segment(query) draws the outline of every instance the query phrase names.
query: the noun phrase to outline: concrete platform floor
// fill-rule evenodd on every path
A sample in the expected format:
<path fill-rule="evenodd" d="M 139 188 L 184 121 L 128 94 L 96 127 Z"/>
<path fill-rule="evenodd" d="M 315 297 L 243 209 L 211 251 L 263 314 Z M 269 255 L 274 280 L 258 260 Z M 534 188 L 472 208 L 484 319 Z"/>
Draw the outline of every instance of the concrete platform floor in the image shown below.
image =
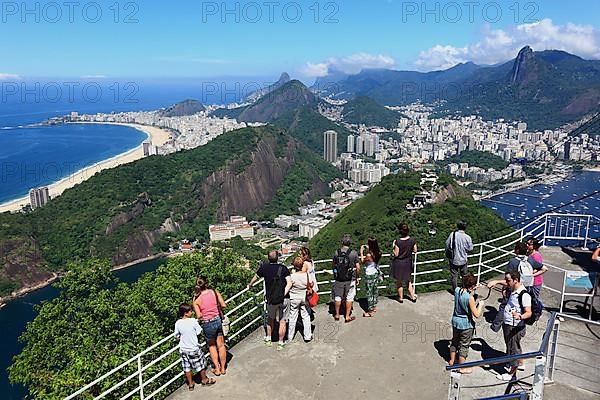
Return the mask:
<path fill-rule="evenodd" d="M 282 352 L 264 345 L 262 327 L 231 350 L 232 356 L 227 375 L 216 378 L 218 383 L 210 387 L 197 386 L 191 393 L 185 385 L 169 396 L 168 400 L 209 399 L 322 399 L 333 400 L 372 399 L 447 399 L 449 374 L 444 370 L 452 331 L 450 321 L 454 298 L 447 292 L 421 294 L 416 305 L 406 300 L 402 305 L 393 299 L 381 298 L 375 318 L 363 318 L 361 308 L 355 305 L 356 321 L 351 323 L 335 322 L 324 305 L 318 307 L 314 323 L 314 341 L 305 344 L 299 331 L 293 341 Z M 600 380 L 598 370 L 600 362 L 600 329 L 567 319 L 562 325 L 558 343 L 559 355 L 556 366 L 555 384 L 545 386 L 545 399 L 577 400 L 600 399 Z M 505 348 L 501 333 L 490 331 L 489 324 L 497 311 L 499 292 L 494 291 L 486 304 L 486 313 L 479 322 L 468 359 L 474 361 L 503 355 Z M 478 368 L 461 379 L 461 400 L 505 394 L 508 385 L 495 377 L 501 366 Z M 529 327 L 523 343 L 524 351 L 538 350 L 548 317 L 547 313 L 536 325 Z M 524 371 L 517 375 L 523 382 L 512 389 L 529 389 L 532 382 L 534 360 L 527 360 Z M 564 268 L 570 262 L 567 257 L 553 251 L 552 255 L 547 250 L 542 254 Z M 548 281 L 554 286 L 553 277 L 549 276 Z"/>

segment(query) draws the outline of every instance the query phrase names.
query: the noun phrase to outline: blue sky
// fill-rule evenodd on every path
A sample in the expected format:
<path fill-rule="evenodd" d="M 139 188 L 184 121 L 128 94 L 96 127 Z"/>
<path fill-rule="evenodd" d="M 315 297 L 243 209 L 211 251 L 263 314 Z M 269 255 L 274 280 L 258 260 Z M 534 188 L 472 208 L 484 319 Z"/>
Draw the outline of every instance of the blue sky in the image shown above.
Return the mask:
<path fill-rule="evenodd" d="M 39 77 L 94 77 L 177 78 L 227 76 L 275 76 L 284 71 L 304 80 L 311 80 L 336 68 L 353 74 L 363 68 L 383 67 L 401 69 L 433 70 L 470 60 L 484 65 L 511 59 L 524 44 L 531 44 L 534 49 L 555 48 L 566 50 L 586 58 L 600 58 L 600 3 L 596 0 L 578 0 L 569 4 L 559 1 L 472 1 L 438 1 L 354 0 L 334 1 L 221 1 L 177 0 L 172 2 L 148 0 L 134 2 L 109 0 L 94 2 L 73 2 L 73 7 L 61 2 L 2 2 L 0 14 L 0 79 Z"/>

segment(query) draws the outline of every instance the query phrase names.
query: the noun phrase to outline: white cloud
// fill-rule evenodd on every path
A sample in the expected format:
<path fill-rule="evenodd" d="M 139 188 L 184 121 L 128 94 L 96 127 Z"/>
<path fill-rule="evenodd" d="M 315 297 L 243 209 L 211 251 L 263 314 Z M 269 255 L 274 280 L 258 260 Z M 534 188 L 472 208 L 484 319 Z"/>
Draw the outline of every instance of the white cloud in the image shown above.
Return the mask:
<path fill-rule="evenodd" d="M 82 79 L 105 79 L 108 77 L 105 75 L 85 75 L 80 78 Z"/>
<path fill-rule="evenodd" d="M 587 59 L 600 59 L 600 31 L 589 25 L 578 25 L 570 23 L 563 25 L 554 24 L 551 19 L 544 19 L 538 22 L 514 26 L 507 29 L 493 29 L 487 26 L 483 29 L 481 40 L 463 47 L 456 47 L 448 45 L 437 45 L 421 52 L 414 65 L 419 70 L 426 71 L 442 69 L 446 69 L 460 63 L 470 61 L 480 64 L 494 64 L 512 59 L 523 46 L 530 45 L 535 51 L 550 50 L 563 50 Z"/>
<path fill-rule="evenodd" d="M 380 54 L 376 55 L 365 53 L 358 53 L 339 58 L 333 57 L 324 62 L 318 63 L 313 63 L 309 62 L 300 69 L 300 74 L 309 77 L 319 77 L 326 76 L 330 70 L 334 70 L 341 71 L 348 74 L 355 74 L 364 69 L 383 68 L 392 68 L 395 64 L 395 60 L 389 56 Z"/>
<path fill-rule="evenodd" d="M 0 73 L 0 81 L 3 80 L 20 80 L 22 79 L 19 75 L 6 73 Z"/>

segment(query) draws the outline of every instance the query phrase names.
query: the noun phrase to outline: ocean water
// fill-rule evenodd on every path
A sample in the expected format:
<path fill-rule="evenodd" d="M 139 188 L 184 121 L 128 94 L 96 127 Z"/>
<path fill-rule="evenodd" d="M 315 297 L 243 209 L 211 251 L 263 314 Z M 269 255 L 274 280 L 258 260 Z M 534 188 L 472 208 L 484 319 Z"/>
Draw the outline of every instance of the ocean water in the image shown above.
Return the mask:
<path fill-rule="evenodd" d="M 69 124 L 67 125 L 4 129 L 0 130 L 0 193 L 0 203 L 27 195 L 29 189 L 50 184 L 70 175 L 79 170 L 137 147 L 148 137 L 145 133 L 129 127 L 106 125 Z"/>
<path fill-rule="evenodd" d="M 510 224 L 517 229 L 525 225 L 538 216 L 546 213 L 553 212 L 564 214 L 575 214 L 592 215 L 600 219 L 600 194 L 580 199 L 600 189 L 600 172 L 586 171 L 572 173 L 568 178 L 554 185 L 539 184 L 513 192 L 504 194 L 481 202 L 487 207 L 492 209 Z M 591 221 L 588 236 L 595 239 L 600 239 L 600 220 L 596 219 Z"/>
<path fill-rule="evenodd" d="M 52 300 L 59 295 L 59 290 L 52 286 L 48 286 L 9 303 L 0 310 L 0 398 L 4 400 L 22 400 L 27 393 L 24 387 L 9 384 L 7 369 L 12 363 L 12 358 L 23 349 L 23 345 L 17 339 L 25 329 L 26 325 L 38 314 L 37 307 L 44 302 Z M 113 274 L 122 282 L 132 283 L 139 279 L 144 273 L 151 272 L 164 263 L 165 259 L 159 259 L 138 264 L 129 268 L 117 271 Z"/>

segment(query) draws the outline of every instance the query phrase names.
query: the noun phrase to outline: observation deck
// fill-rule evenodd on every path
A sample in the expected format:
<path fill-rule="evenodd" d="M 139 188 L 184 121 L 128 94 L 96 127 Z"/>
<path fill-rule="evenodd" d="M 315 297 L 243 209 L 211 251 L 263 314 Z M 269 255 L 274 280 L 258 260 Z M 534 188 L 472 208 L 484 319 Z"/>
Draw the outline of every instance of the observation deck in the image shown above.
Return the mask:
<path fill-rule="evenodd" d="M 262 291 L 245 289 L 229 299 L 228 314 L 232 322 L 230 357 L 227 375 L 218 377 L 215 385 L 208 387 L 197 385 L 194 391 L 189 391 L 184 383 L 177 349 L 170 335 L 69 396 L 67 400 L 79 398 L 119 398 L 184 400 L 189 399 L 312 399 L 345 400 L 370 398 L 447 399 L 555 399 L 584 400 L 600 398 L 600 324 L 598 320 L 600 303 L 587 288 L 569 284 L 576 278 L 594 279 L 593 266 L 589 260 L 590 251 L 547 246 L 541 249 L 547 271 L 541 295 L 547 310 L 534 326 L 528 326 L 526 336 L 522 343 L 526 370 L 517 372 L 518 382 L 508 383 L 495 378 L 507 360 L 502 333 L 495 333 L 488 327 L 498 308 L 499 291 L 491 291 L 483 317 L 479 319 L 467 362 L 473 365 L 473 373 L 465 376 L 446 368 L 452 331 L 450 320 L 453 309 L 453 296 L 448 292 L 446 264 L 442 249 L 420 251 L 415 258 L 412 279 L 420 298 L 415 304 L 406 299 L 403 304 L 382 295 L 374 318 L 363 318 L 361 304 L 354 304 L 355 322 L 334 321 L 326 304 L 319 305 L 313 322 L 314 340 L 305 344 L 300 333 L 281 352 L 264 344 Z M 559 240 L 575 240 L 585 245 L 589 241 L 588 228 L 594 216 L 552 214 L 541 217 L 514 233 L 477 245 L 469 258 L 470 270 L 483 282 L 501 276 L 516 242 L 529 234 L 550 245 Z M 330 261 L 316 261 L 321 298 L 328 299 L 331 280 L 329 272 L 323 269 Z M 431 288 L 435 286 L 439 291 L 423 293 L 422 288 Z M 101 384 L 108 379 L 119 382 L 110 386 Z M 567 229 L 558 233 L 552 228 L 564 225 Z M 380 288 L 384 290 L 392 283 L 386 280 Z M 488 289 L 479 289 L 479 295 L 485 297 Z"/>

